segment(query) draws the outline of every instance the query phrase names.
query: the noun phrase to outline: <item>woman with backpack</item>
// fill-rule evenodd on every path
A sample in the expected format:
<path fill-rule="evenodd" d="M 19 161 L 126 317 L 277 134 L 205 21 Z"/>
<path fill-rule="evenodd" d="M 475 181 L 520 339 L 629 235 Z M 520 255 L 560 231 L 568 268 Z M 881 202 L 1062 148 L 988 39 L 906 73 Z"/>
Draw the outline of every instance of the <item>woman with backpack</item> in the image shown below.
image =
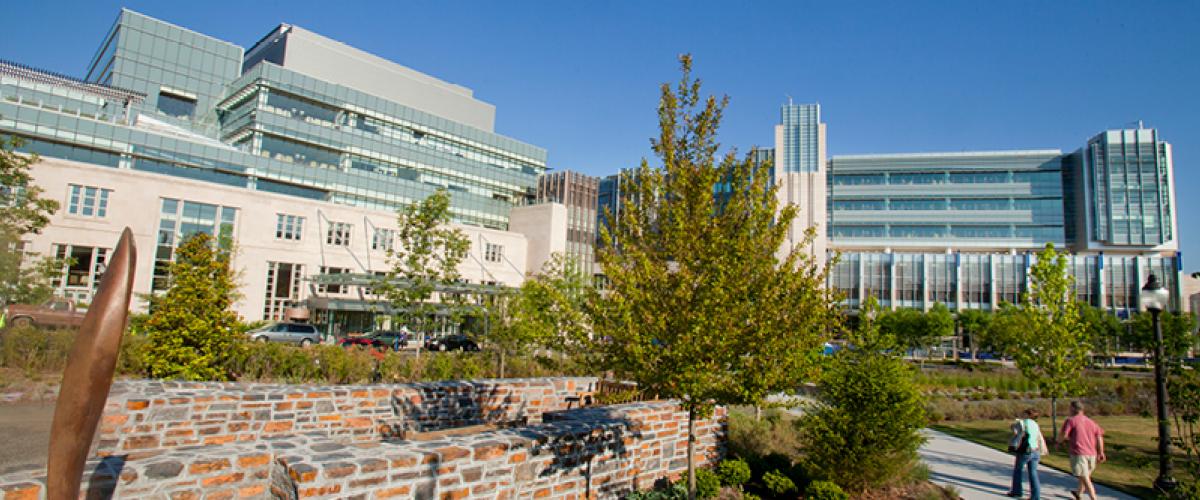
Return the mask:
<path fill-rule="evenodd" d="M 1006 495 L 1010 497 L 1019 497 L 1023 496 L 1022 479 L 1023 468 L 1027 470 L 1029 477 L 1031 500 L 1040 500 L 1040 483 L 1037 469 L 1041 456 L 1049 454 L 1049 450 L 1036 420 L 1039 415 L 1037 409 L 1029 408 L 1024 411 L 1024 418 L 1015 420 L 1011 427 L 1013 434 L 1008 448 L 1015 456 L 1011 488 Z"/>

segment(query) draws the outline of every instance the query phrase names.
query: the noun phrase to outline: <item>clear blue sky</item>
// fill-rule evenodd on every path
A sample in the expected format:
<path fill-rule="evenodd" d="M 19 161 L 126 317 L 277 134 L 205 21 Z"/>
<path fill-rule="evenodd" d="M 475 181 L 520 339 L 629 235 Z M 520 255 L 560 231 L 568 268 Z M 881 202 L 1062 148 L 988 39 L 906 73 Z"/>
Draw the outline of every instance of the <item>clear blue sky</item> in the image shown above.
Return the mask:
<path fill-rule="evenodd" d="M 741 148 L 771 144 L 779 106 L 789 94 L 798 102 L 820 102 L 828 128 L 829 154 L 1045 148 L 1077 149 L 1094 133 L 1142 120 L 1174 145 L 1179 222 L 1187 271 L 1200 271 L 1200 171 L 1194 165 L 1200 157 L 1200 2 L 945 1 L 941 2 L 704 2 L 650 1 L 443 2 L 271 1 L 113 2 L 98 0 L 73 3 L 23 0 L 5 10 L 12 16 L 0 33 L 0 57 L 79 77 L 122 6 L 247 47 L 281 21 L 299 25 L 445 80 L 474 88 L 477 97 L 497 106 L 497 132 L 549 149 L 550 166 L 598 175 L 612 173 L 649 155 L 648 138 L 654 134 L 658 84 L 677 78 L 676 54 L 691 52 L 708 91 L 731 96 L 722 133 L 723 143 Z"/>

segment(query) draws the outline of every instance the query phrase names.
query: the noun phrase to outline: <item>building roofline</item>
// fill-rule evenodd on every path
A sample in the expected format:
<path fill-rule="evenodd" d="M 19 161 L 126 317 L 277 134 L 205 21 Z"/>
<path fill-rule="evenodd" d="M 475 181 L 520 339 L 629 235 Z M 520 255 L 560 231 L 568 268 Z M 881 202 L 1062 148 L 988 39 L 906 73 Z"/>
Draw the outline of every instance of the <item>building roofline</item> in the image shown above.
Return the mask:
<path fill-rule="evenodd" d="M 830 156 L 830 160 L 892 159 L 897 158 L 926 158 L 931 157 L 954 158 L 973 158 L 993 156 L 1008 156 L 1063 155 L 1062 151 L 1058 149 L 1031 149 L 1029 150 L 1007 150 L 985 151 L 945 152 L 895 153 L 840 155 Z"/>

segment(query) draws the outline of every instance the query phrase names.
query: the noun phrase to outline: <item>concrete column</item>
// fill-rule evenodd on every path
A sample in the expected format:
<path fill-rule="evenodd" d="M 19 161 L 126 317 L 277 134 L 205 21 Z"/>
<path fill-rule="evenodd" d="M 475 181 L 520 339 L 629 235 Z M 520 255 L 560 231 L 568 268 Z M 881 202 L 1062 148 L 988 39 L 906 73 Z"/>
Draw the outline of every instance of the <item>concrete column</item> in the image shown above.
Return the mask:
<path fill-rule="evenodd" d="M 954 252 L 954 268 L 953 279 L 955 303 L 954 311 L 961 310 L 964 308 L 963 303 L 964 299 L 963 290 L 962 260 L 962 256 L 961 252 Z"/>
<path fill-rule="evenodd" d="M 1097 266 L 1098 270 L 1097 275 L 1097 284 L 1099 297 L 1097 303 L 1099 308 L 1107 311 L 1110 306 L 1107 299 L 1108 286 L 1105 274 L 1104 253 L 1100 252 L 1097 258 Z"/>
<path fill-rule="evenodd" d="M 928 254 L 920 254 L 921 262 L 921 281 L 922 285 L 921 304 L 921 310 L 927 310 L 930 302 L 930 287 Z"/>
<path fill-rule="evenodd" d="M 989 298 L 989 309 L 993 311 L 998 310 L 998 298 L 996 278 L 996 254 L 990 254 L 988 260 Z"/>
<path fill-rule="evenodd" d="M 867 297 L 865 297 L 865 283 L 864 262 L 863 255 L 859 253 L 859 257 L 857 263 L 857 283 L 860 306 L 866 301 Z"/>
<path fill-rule="evenodd" d="M 889 259 L 886 265 L 889 276 L 889 281 L 888 285 L 889 289 L 889 301 L 890 309 L 896 309 L 897 307 L 896 277 L 895 273 L 896 265 L 895 253 L 888 252 Z"/>

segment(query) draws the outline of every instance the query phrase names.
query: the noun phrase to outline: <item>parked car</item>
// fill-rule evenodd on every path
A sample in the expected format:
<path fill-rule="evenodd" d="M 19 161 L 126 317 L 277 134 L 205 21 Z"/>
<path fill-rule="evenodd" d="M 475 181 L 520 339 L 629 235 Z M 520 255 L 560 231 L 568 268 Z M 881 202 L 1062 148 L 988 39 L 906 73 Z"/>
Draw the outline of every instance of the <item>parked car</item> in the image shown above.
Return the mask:
<path fill-rule="evenodd" d="M 359 346 L 370 347 L 382 350 L 395 349 L 396 341 L 399 340 L 400 348 L 406 348 L 408 344 L 408 337 L 406 333 L 400 331 L 380 330 L 367 333 L 361 336 L 343 338 L 339 341 L 339 345 L 346 347 Z"/>
<path fill-rule="evenodd" d="M 436 339 L 431 339 L 426 342 L 426 349 L 433 351 L 453 351 L 457 350 L 466 351 L 480 351 L 479 345 L 464 335 L 452 335 Z"/>
<path fill-rule="evenodd" d="M 310 324 L 296 323 L 276 323 L 246 332 L 253 341 L 265 342 L 270 341 L 292 343 L 307 346 L 321 342 L 321 336 L 316 327 Z"/>
<path fill-rule="evenodd" d="M 86 310 L 80 310 L 73 301 L 57 298 L 40 305 L 14 304 L 10 305 L 6 308 L 5 315 L 9 324 L 13 326 L 34 326 L 41 327 L 74 328 L 81 326 Z"/>

